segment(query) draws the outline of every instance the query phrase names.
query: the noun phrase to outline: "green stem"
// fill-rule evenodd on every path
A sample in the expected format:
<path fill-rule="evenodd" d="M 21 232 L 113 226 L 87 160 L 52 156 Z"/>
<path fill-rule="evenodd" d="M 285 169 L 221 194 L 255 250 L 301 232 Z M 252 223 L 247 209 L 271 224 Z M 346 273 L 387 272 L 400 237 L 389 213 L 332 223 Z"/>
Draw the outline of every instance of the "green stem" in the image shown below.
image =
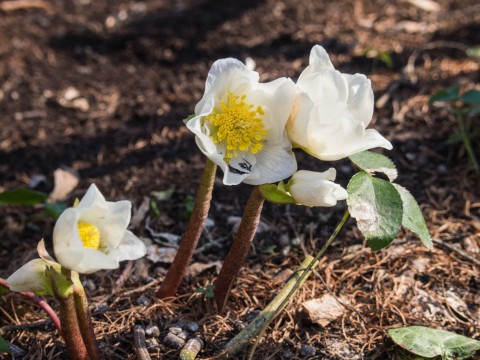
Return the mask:
<path fill-rule="evenodd" d="M 227 355 L 231 357 L 237 353 L 252 339 L 259 335 L 262 330 L 271 322 L 277 313 L 283 309 L 292 295 L 311 273 L 311 269 L 306 268 L 315 259 L 311 256 L 307 256 L 298 269 L 274 298 L 255 319 L 230 341 L 226 345 L 226 351 L 221 355 Z"/>
<path fill-rule="evenodd" d="M 465 125 L 463 115 L 460 109 L 456 108 L 455 111 L 456 118 L 458 123 L 460 132 L 467 154 L 469 160 L 474 170 L 478 171 L 480 168 L 479 164 L 476 158 L 475 153 L 471 144 L 470 137 L 468 133 L 469 129 Z"/>
<path fill-rule="evenodd" d="M 214 296 L 218 311 L 223 312 L 233 283 L 240 269 L 243 265 L 247 256 L 253 239 L 260 220 L 261 213 L 265 199 L 262 194 L 259 187 L 255 186 L 246 205 L 239 228 L 215 284 L 214 292 Z"/>
<path fill-rule="evenodd" d="M 72 360 L 88 360 L 90 359 L 85 345 L 81 335 L 79 326 L 75 310 L 73 295 L 69 295 L 68 297 L 57 297 L 59 304 L 59 312 L 62 330 L 62 336 L 65 342 L 67 350 Z"/>
<path fill-rule="evenodd" d="M 305 281 L 311 273 L 321 257 L 339 233 L 349 216 L 348 210 L 346 211 L 342 219 L 332 234 L 324 245 L 316 255 L 315 257 L 307 256 L 298 269 L 276 296 L 258 316 L 238 334 L 226 344 L 224 351 L 216 356 L 203 360 L 211 360 L 224 358 L 226 356 L 231 356 L 237 353 L 254 338 L 261 336 L 269 325 L 287 305 L 290 300 L 296 292 Z M 256 347 L 256 344 L 250 353 L 250 359 Z"/>
<path fill-rule="evenodd" d="M 210 205 L 216 170 L 216 164 L 207 159 L 204 171 L 203 176 L 196 195 L 194 207 L 185 232 L 182 239 L 180 246 L 174 260 L 169 269 L 157 295 L 160 298 L 174 296 L 184 276 L 197 244 L 203 229 L 206 218 L 207 218 Z"/>
<path fill-rule="evenodd" d="M 80 331 L 89 356 L 91 360 L 98 360 L 102 359 L 98 346 L 95 335 L 91 319 L 91 315 L 88 307 L 88 303 L 84 289 L 82 285 L 79 283 L 74 285 L 74 291 L 73 295 L 74 299 L 74 303 Z"/>

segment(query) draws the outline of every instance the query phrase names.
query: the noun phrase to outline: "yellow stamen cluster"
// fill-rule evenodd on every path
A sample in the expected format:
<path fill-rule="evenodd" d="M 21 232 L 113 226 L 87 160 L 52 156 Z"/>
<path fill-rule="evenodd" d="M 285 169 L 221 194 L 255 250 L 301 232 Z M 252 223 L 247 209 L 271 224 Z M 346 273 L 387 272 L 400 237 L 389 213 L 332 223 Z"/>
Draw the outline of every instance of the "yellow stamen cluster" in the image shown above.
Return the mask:
<path fill-rule="evenodd" d="M 78 222 L 77 226 L 82 243 L 85 248 L 89 248 L 97 250 L 100 248 L 100 233 L 97 227 L 90 223 L 82 222 Z"/>
<path fill-rule="evenodd" d="M 220 102 L 220 109 L 216 109 L 209 115 L 204 118 L 213 126 L 211 137 L 212 141 L 217 144 L 223 143 L 226 149 L 225 160 L 228 163 L 230 159 L 237 157 L 239 150 L 245 152 L 258 153 L 264 146 L 263 141 L 267 132 L 264 127 L 261 116 L 265 114 L 263 110 L 260 106 L 256 108 L 252 105 L 245 102 L 246 95 L 238 96 L 229 93 L 226 101 Z"/>

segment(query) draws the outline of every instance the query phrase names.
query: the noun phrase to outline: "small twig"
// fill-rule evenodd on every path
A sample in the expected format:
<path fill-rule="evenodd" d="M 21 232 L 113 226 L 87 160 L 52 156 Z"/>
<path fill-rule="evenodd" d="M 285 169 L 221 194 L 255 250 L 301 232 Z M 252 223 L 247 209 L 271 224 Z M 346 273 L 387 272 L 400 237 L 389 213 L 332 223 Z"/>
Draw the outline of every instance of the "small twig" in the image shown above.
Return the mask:
<path fill-rule="evenodd" d="M 145 332 L 144 328 L 140 325 L 136 325 L 134 328 L 134 343 L 135 351 L 138 357 L 138 359 L 143 360 L 151 360 L 151 358 L 148 352 L 145 336 Z"/>
<path fill-rule="evenodd" d="M 31 322 L 33 323 L 20 324 L 16 325 L 14 324 L 6 325 L 2 327 L 1 328 L 2 331 L 10 332 L 11 331 L 16 331 L 21 330 L 19 331 L 28 330 L 35 330 L 43 327 L 52 324 L 51 320 L 41 320 L 43 321 Z"/>
<path fill-rule="evenodd" d="M 441 245 L 455 252 L 464 258 L 470 261 L 479 266 L 480 266 L 480 260 L 471 256 L 466 252 L 453 245 L 449 244 L 443 240 L 441 239 L 432 239 L 433 242 L 437 244 Z"/>
<path fill-rule="evenodd" d="M 113 290 L 114 294 L 115 293 L 121 288 L 122 288 L 126 281 L 129 277 L 134 265 L 134 261 L 128 261 L 126 265 L 118 279 L 115 282 L 115 286 Z"/>

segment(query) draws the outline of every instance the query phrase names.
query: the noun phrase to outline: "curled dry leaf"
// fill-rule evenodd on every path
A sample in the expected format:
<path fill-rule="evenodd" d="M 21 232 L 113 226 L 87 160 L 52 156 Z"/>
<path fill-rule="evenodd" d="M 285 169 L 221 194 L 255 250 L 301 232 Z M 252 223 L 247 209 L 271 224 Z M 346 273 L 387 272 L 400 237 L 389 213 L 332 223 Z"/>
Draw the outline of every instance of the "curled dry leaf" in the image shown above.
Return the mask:
<path fill-rule="evenodd" d="M 329 294 L 326 294 L 320 298 L 307 301 L 301 304 L 303 311 L 307 317 L 307 319 L 314 323 L 318 324 L 323 327 L 327 326 L 331 322 L 343 315 L 345 308 L 336 298 Z M 347 299 L 343 297 L 339 297 L 340 301 L 344 303 L 348 303 Z"/>
<path fill-rule="evenodd" d="M 49 196 L 49 202 L 56 202 L 64 200 L 75 188 L 79 182 L 78 176 L 73 173 L 73 172 L 59 168 L 54 171 L 54 188 Z"/>

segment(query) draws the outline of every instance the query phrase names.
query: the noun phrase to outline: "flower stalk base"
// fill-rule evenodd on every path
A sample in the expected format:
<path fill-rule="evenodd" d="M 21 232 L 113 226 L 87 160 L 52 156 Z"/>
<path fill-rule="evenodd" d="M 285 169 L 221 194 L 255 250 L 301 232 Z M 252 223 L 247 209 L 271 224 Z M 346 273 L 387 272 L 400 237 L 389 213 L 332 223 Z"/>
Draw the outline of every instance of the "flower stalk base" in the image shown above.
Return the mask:
<path fill-rule="evenodd" d="M 260 221 L 261 213 L 265 199 L 262 194 L 259 187 L 257 185 L 253 189 L 244 211 L 242 219 L 237 233 L 233 241 L 232 245 L 223 265 L 215 284 L 214 297 L 218 312 L 221 312 L 224 310 L 232 285 L 240 269 L 243 265 L 247 256 L 257 228 Z"/>
<path fill-rule="evenodd" d="M 174 296 L 184 276 L 201 234 L 209 211 L 216 170 L 216 164 L 207 159 L 204 171 L 203 176 L 196 195 L 194 207 L 185 232 L 182 239 L 180 246 L 174 260 L 169 269 L 162 285 L 157 295 L 160 298 L 164 298 Z"/>

